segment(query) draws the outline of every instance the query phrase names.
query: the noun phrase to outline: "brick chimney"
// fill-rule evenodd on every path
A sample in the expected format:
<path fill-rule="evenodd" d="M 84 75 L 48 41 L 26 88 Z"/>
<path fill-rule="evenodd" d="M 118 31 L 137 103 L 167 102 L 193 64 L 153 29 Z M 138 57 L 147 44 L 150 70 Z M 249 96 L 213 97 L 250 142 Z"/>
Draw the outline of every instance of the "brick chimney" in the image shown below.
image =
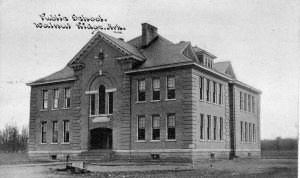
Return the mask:
<path fill-rule="evenodd" d="M 142 26 L 142 47 L 146 47 L 151 41 L 157 37 L 157 28 L 147 23 L 143 23 Z"/>

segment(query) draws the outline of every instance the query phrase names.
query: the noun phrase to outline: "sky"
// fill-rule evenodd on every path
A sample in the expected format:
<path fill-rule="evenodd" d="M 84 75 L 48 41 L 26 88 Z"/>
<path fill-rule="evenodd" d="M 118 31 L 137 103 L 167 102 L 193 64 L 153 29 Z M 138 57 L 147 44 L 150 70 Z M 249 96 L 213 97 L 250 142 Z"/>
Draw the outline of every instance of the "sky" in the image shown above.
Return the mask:
<path fill-rule="evenodd" d="M 91 30 L 80 30 L 76 28 L 76 22 L 72 21 L 72 16 L 96 17 L 100 15 L 108 21 L 94 24 L 102 25 L 115 24 L 127 28 L 120 33 L 111 31 L 106 33 L 118 38 L 123 38 L 127 41 L 141 34 L 141 23 L 147 22 L 157 27 L 159 34 L 173 42 L 187 41 L 217 56 L 216 62 L 230 60 L 236 75 L 238 79 L 262 91 L 261 102 L 261 136 L 264 140 L 279 137 L 285 138 L 290 137 L 294 138 L 298 136 L 299 104 L 299 69 L 300 25 L 298 9 L 300 4 L 295 0 L 239 0 L 225 0 L 221 1 L 215 0 L 189 0 L 185 1 L 177 0 L 168 1 L 164 0 L 130 0 L 126 1 L 120 0 L 109 1 L 105 0 L 86 1 L 56 0 L 51 1 L 29 0 L 25 1 L 7 0 L 0 0 L 0 130 L 7 124 L 28 125 L 29 119 L 30 88 L 25 83 L 43 77 L 63 68 L 88 41 L 93 35 Z M 67 17 L 72 29 L 46 29 L 36 28 L 35 23 L 45 22 L 38 16 L 44 13 L 48 15 L 60 15 Z M 66 24 L 66 22 L 52 22 L 60 24 Z"/>

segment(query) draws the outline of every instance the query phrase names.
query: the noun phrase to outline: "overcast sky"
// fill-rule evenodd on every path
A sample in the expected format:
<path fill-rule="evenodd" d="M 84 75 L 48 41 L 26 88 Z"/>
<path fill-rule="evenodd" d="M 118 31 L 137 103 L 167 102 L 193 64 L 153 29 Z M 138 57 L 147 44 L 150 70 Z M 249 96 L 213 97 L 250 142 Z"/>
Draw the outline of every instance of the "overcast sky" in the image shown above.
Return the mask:
<path fill-rule="evenodd" d="M 202 1 L 198 0 L 192 1 L 166 1 L 156 0 L 142 1 L 138 0 L 124 1 L 109 1 L 105 0 L 85 1 L 28 1 L 0 0 L 0 129 L 4 127 L 6 123 L 15 123 L 20 126 L 28 125 L 29 115 L 30 88 L 25 83 L 50 74 L 64 67 L 68 62 L 87 42 L 93 35 L 90 30 L 77 30 L 74 22 L 70 21 L 73 14 L 89 17 L 100 16 L 107 19 L 107 23 L 117 24 L 127 29 L 120 34 L 111 32 L 107 33 L 118 38 L 123 38 L 127 41 L 141 34 L 141 23 L 147 22 L 157 27 L 159 34 L 175 43 L 184 40 L 208 51 L 218 57 L 216 61 L 230 60 L 238 79 L 262 91 L 261 104 L 261 126 L 262 138 L 289 137 L 296 137 L 298 133 L 299 103 L 299 18 L 297 1 L 288 0 L 244 1 L 228 0 L 220 1 L 216 0 Z M 43 22 L 39 16 L 43 13 L 55 15 L 59 14 L 68 17 L 72 28 L 67 30 L 47 29 L 37 29 L 33 23 Z M 62 24 L 66 22 L 56 22 Z"/>

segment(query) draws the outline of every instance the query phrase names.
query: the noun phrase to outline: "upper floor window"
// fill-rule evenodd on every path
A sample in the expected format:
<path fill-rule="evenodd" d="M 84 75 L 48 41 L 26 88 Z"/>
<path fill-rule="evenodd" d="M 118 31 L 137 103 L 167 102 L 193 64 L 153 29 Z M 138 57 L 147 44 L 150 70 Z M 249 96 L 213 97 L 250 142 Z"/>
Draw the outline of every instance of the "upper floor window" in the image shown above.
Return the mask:
<path fill-rule="evenodd" d="M 252 96 L 252 111 L 254 114 L 256 109 L 255 108 L 255 98 L 256 97 Z"/>
<path fill-rule="evenodd" d="M 55 89 L 54 91 L 54 95 L 53 98 L 54 96 L 53 101 L 53 109 L 57 109 L 59 106 L 59 89 Z"/>
<path fill-rule="evenodd" d="M 204 78 L 202 77 L 201 76 L 199 81 L 200 89 L 200 100 L 204 100 Z"/>
<path fill-rule="evenodd" d="M 64 139 L 63 137 L 65 143 L 68 143 L 69 142 L 70 132 L 69 125 L 69 121 L 63 121 L 63 126 L 64 136 L 63 134 Z"/>
<path fill-rule="evenodd" d="M 146 98 L 145 93 L 145 80 L 144 79 L 142 80 L 138 80 L 138 101 L 145 101 Z"/>
<path fill-rule="evenodd" d="M 66 108 L 70 108 L 70 88 L 65 88 L 64 93 L 64 107 Z"/>
<path fill-rule="evenodd" d="M 253 142 L 256 142 L 256 128 L 254 123 L 253 125 L 253 130 L 252 128 L 253 134 Z"/>
<path fill-rule="evenodd" d="M 47 130 L 46 126 L 47 122 L 46 121 L 42 121 L 41 124 L 41 143 L 46 143 L 47 142 L 46 139 L 46 130 Z"/>
<path fill-rule="evenodd" d="M 206 90 L 206 101 L 209 102 L 210 100 L 210 80 L 209 79 L 205 80 L 207 81 Z"/>
<path fill-rule="evenodd" d="M 252 99 L 250 95 L 248 95 L 248 111 L 251 112 L 251 103 L 252 105 L 251 99 Z"/>
<path fill-rule="evenodd" d="M 167 77 L 167 99 L 175 99 L 175 77 L 173 76 L 169 76 L 171 77 Z"/>
<path fill-rule="evenodd" d="M 158 115 L 153 115 L 152 118 L 152 140 L 160 140 L 160 116 Z"/>
<path fill-rule="evenodd" d="M 104 85 L 100 85 L 98 95 L 99 93 L 99 99 L 98 97 L 99 101 L 98 106 L 98 110 L 99 114 L 105 114 L 105 99 L 106 95 L 105 91 L 105 87 Z"/>
<path fill-rule="evenodd" d="M 168 114 L 167 119 L 167 139 L 171 140 L 173 139 L 174 141 L 176 133 L 175 130 L 175 114 Z"/>
<path fill-rule="evenodd" d="M 223 105 L 223 85 L 221 84 L 219 84 L 219 105 Z"/>
<path fill-rule="evenodd" d="M 48 107 L 48 91 L 47 90 L 43 90 L 42 93 L 42 99 L 43 97 L 42 105 L 42 109 L 47 109 Z"/>
<path fill-rule="evenodd" d="M 244 93 L 244 111 L 247 111 L 247 95 L 248 94 Z"/>
<path fill-rule="evenodd" d="M 240 110 L 243 110 L 244 101 L 243 97 L 243 93 L 241 91 L 240 94 Z"/>
<path fill-rule="evenodd" d="M 217 83 L 215 82 L 213 82 L 213 103 L 215 103 L 216 105 L 217 101 Z"/>
<path fill-rule="evenodd" d="M 53 143 L 57 143 L 58 141 L 58 121 L 53 121 L 53 125 L 52 130 L 53 134 L 52 132 L 52 141 Z"/>
<path fill-rule="evenodd" d="M 112 114 L 113 112 L 113 92 L 109 92 L 108 95 L 108 114 Z"/>
<path fill-rule="evenodd" d="M 138 116 L 138 140 L 145 140 L 145 116 Z"/>
<path fill-rule="evenodd" d="M 152 100 L 160 100 L 160 79 L 158 78 L 156 78 L 152 80 L 152 93 L 153 91 L 152 96 Z"/>
<path fill-rule="evenodd" d="M 96 113 L 96 94 L 91 94 L 90 97 L 90 115 L 95 115 Z"/>

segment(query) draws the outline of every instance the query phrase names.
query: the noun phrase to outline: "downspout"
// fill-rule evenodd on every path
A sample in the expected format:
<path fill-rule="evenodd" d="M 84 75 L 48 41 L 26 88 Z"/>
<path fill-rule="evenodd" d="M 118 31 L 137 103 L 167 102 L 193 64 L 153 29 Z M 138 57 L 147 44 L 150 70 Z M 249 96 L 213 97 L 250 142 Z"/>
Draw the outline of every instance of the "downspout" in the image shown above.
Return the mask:
<path fill-rule="evenodd" d="M 132 93 L 131 95 L 132 89 L 132 77 L 129 73 L 130 82 L 129 80 L 130 84 L 129 82 L 130 86 L 130 95 L 129 99 L 130 97 L 130 103 L 129 101 L 130 105 L 130 121 L 129 119 L 130 129 L 129 127 L 130 131 L 130 137 L 129 142 L 130 140 L 129 145 L 129 162 L 131 162 L 131 145 L 132 137 L 131 133 L 132 134 L 131 132 L 132 128 L 131 130 L 132 125 L 131 123 L 132 117 L 132 113 L 131 109 L 132 107 L 131 103 L 132 97 L 131 99 Z"/>

